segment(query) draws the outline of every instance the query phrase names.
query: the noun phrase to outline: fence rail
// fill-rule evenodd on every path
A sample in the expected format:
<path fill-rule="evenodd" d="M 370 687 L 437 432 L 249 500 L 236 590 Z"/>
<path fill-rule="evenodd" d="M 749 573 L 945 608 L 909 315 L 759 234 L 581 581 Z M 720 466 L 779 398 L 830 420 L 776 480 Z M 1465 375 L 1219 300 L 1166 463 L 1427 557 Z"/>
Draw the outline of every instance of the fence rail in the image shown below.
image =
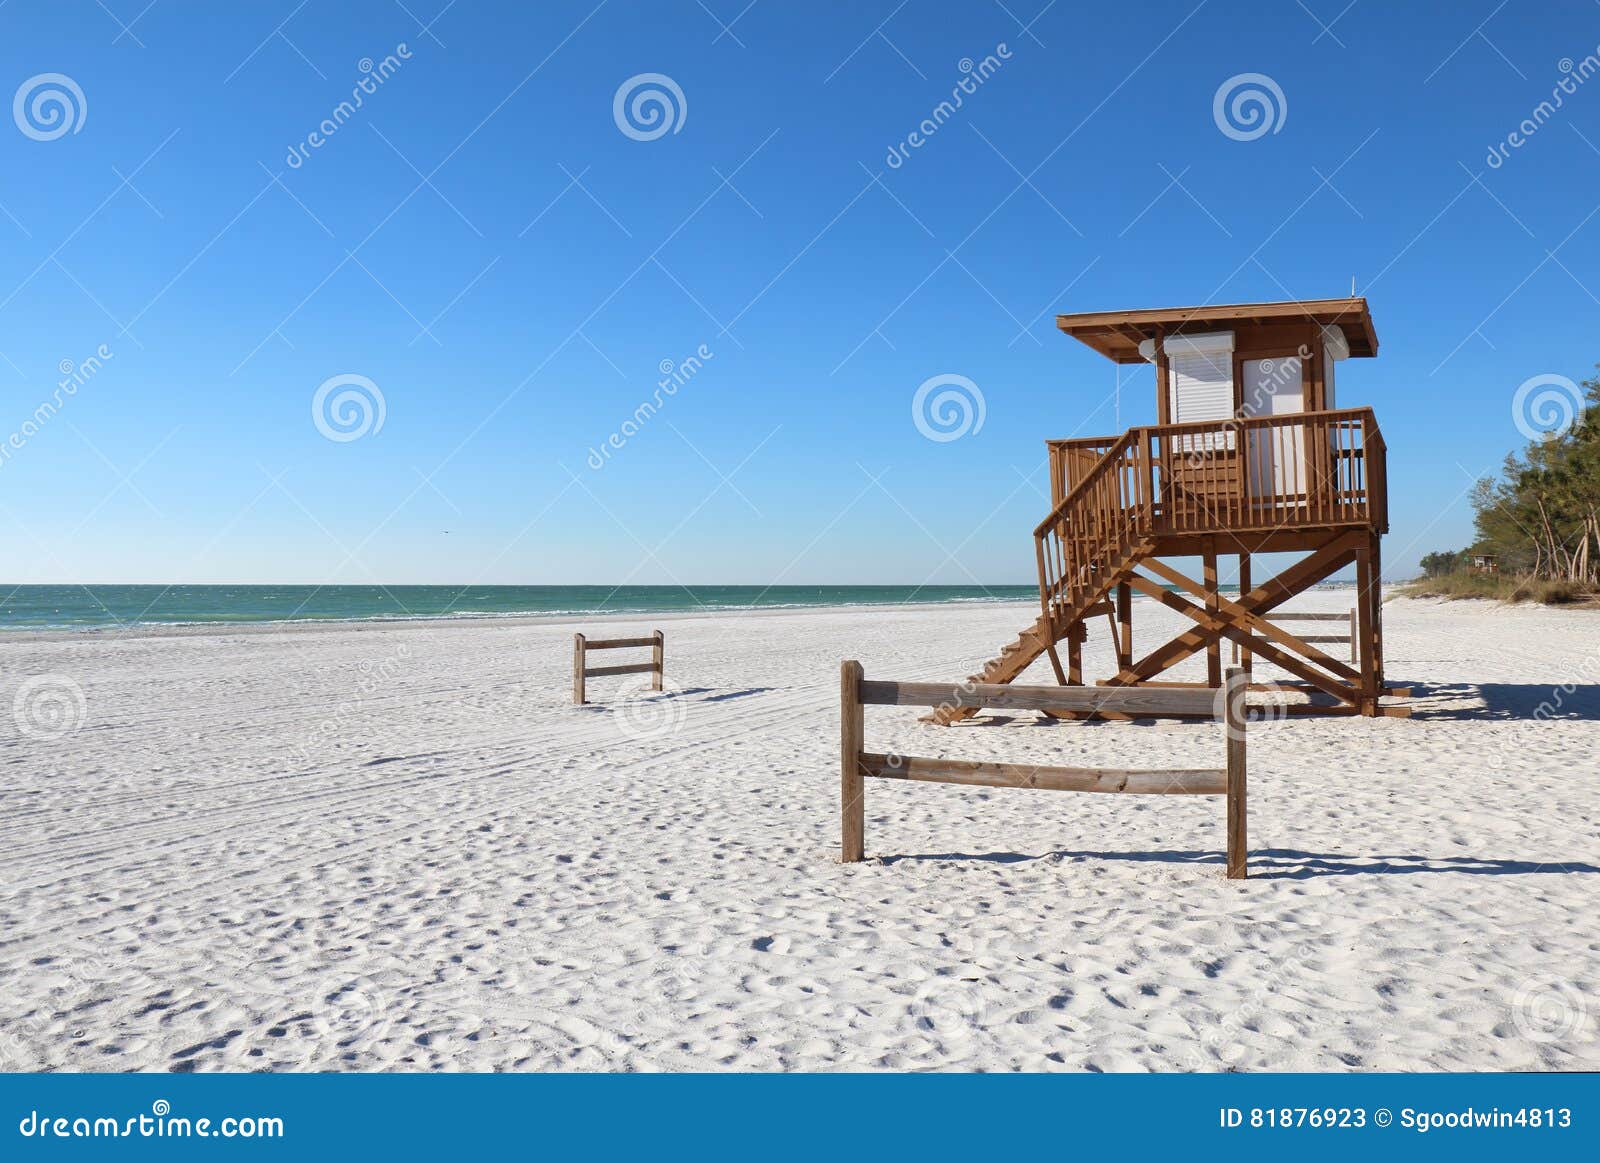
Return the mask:
<path fill-rule="evenodd" d="M 586 678 L 639 673 L 653 673 L 652 691 L 661 691 L 664 675 L 664 633 L 657 629 L 648 637 L 588 640 L 582 633 L 574 634 L 573 682 L 573 703 L 582 706 L 586 701 Z M 588 651 L 633 648 L 652 647 L 652 659 L 648 662 L 588 668 L 586 656 Z"/>
<path fill-rule="evenodd" d="M 859 661 L 841 663 L 841 860 L 851 863 L 865 859 L 865 780 L 877 778 L 978 786 L 1132 794 L 1222 795 L 1226 797 L 1227 838 L 1226 865 L 1230 880 L 1247 877 L 1245 703 L 1248 681 L 1242 669 L 1229 668 L 1223 688 L 1217 691 L 1172 688 L 1044 687 L 1010 685 L 914 683 L 865 679 Z M 881 754 L 865 751 L 865 705 L 924 706 L 944 704 L 959 707 L 999 707 L 1069 712 L 1105 711 L 1152 715 L 1209 713 L 1224 724 L 1226 743 L 1225 766 L 1218 768 L 1130 769 L 1060 767 Z"/>

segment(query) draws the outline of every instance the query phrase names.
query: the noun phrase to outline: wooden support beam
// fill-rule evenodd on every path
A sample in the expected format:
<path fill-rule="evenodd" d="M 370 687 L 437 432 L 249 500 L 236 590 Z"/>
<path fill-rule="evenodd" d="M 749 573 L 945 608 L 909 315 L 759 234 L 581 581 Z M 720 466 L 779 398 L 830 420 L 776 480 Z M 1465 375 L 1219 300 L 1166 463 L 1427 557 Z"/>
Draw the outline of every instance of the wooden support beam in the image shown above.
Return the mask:
<path fill-rule="evenodd" d="M 841 862 L 857 862 L 864 859 L 864 785 L 860 760 L 864 742 L 864 713 L 859 694 L 862 683 L 863 670 L 859 662 L 851 660 L 841 663 Z"/>
<path fill-rule="evenodd" d="M 1209 639 L 1221 634 L 1242 644 L 1251 640 L 1249 632 L 1231 622 L 1219 620 L 1203 607 L 1167 590 L 1149 579 L 1134 575 L 1133 584 L 1143 592 L 1196 622 L 1199 631 Z M 1277 665 L 1341 701 L 1350 701 L 1353 695 L 1352 690 L 1290 654 L 1257 639 L 1256 652 L 1270 663 Z"/>
<path fill-rule="evenodd" d="M 1216 612 L 1228 616 L 1254 631 L 1304 655 L 1311 660 L 1351 682 L 1359 680 L 1357 672 L 1316 648 L 1304 645 L 1313 641 L 1344 641 L 1343 636 L 1318 638 L 1314 636 L 1295 635 L 1274 625 L 1272 615 L 1257 615 L 1239 603 L 1223 598 L 1213 590 L 1205 590 L 1178 571 L 1158 560 L 1152 560 L 1145 565 L 1165 580 L 1186 590 L 1197 598 L 1206 597 L 1209 610 L 1215 604 Z"/>
<path fill-rule="evenodd" d="M 865 753 L 861 757 L 862 774 L 866 777 L 993 787 L 1133 794 L 1167 794 L 1218 795 L 1227 793 L 1226 769 L 1154 769 L 1132 770 L 1058 767 Z"/>
<path fill-rule="evenodd" d="M 1308 556 L 1242 597 L 1237 604 L 1258 617 L 1351 562 L 1360 539 L 1359 534 L 1339 534 Z M 1168 669 L 1202 649 L 1216 635 L 1199 628 L 1181 634 L 1122 671 L 1111 681 L 1118 685 L 1130 685 L 1142 682 Z M 1153 570 L 1161 563 L 1156 559 L 1147 559 L 1142 565 Z"/>
<path fill-rule="evenodd" d="M 1217 557 L 1214 538 L 1208 538 L 1206 550 L 1203 555 L 1203 572 L 1207 606 L 1214 612 L 1218 609 L 1218 580 Z M 1220 639 L 1213 639 L 1206 645 L 1207 661 L 1207 681 L 1213 686 L 1220 686 L 1222 679 L 1222 664 Z"/>
<path fill-rule="evenodd" d="M 1202 689 L 1191 691 L 1160 690 L 1131 687 L 1070 686 L 1052 687 L 999 684 L 902 682 L 863 680 L 860 685 L 860 701 L 866 705 L 979 707 L 1019 710 L 1114 711 L 1208 715 L 1214 712 L 1214 692 Z"/>
<path fill-rule="evenodd" d="M 1117 665 L 1119 671 L 1131 665 L 1133 652 L 1132 623 L 1132 589 L 1125 581 L 1118 584 L 1116 595 L 1116 619 L 1118 624 L 1117 649 Z"/>
<path fill-rule="evenodd" d="M 642 673 L 653 673 L 656 668 L 654 661 L 634 664 L 622 664 L 602 667 L 586 668 L 582 671 L 584 677 L 595 677 Z M 655 690 L 659 690 L 661 686 L 657 683 L 651 687 Z"/>
<path fill-rule="evenodd" d="M 653 646 L 662 632 L 658 631 L 652 637 L 646 637 L 613 639 L 585 640 L 585 650 L 599 650 Z"/>
<path fill-rule="evenodd" d="M 1055 644 L 1053 643 L 1046 648 L 1046 653 L 1059 684 L 1067 685 L 1068 679 Z"/>
<path fill-rule="evenodd" d="M 581 633 L 574 633 L 574 654 L 573 701 L 575 705 L 584 705 L 586 696 L 585 683 L 585 651 L 586 643 L 585 636 Z"/>
<path fill-rule="evenodd" d="M 652 636 L 652 664 L 654 668 L 654 678 L 651 690 L 659 692 L 663 690 L 664 668 L 664 633 L 657 629 Z"/>
<path fill-rule="evenodd" d="M 1374 637 L 1372 629 L 1374 617 L 1372 566 L 1372 551 L 1369 543 L 1358 550 L 1356 560 L 1358 602 L 1361 609 L 1363 627 L 1359 636 L 1358 655 L 1360 702 L 1363 714 L 1376 716 L 1378 704 L 1378 691 L 1381 684 L 1377 676 Z M 1369 540 L 1377 541 L 1376 534 Z"/>
<path fill-rule="evenodd" d="M 1157 327 L 1154 336 L 1156 383 L 1158 398 L 1158 422 L 1163 425 L 1172 423 L 1170 394 L 1169 387 L 1169 363 L 1165 348 L 1165 328 Z"/>
<path fill-rule="evenodd" d="M 1238 580 L 1238 591 L 1241 598 L 1250 593 L 1251 589 L 1251 554 L 1247 552 L 1240 552 L 1239 557 Z M 1247 677 L 1252 674 L 1253 666 L 1253 656 L 1250 647 L 1246 646 L 1239 649 L 1239 659 Z"/>
<path fill-rule="evenodd" d="M 1373 664 L 1375 681 L 1380 689 L 1384 686 L 1384 667 L 1382 621 L 1383 602 L 1382 593 L 1381 535 L 1374 531 L 1370 539 L 1371 597 L 1371 616 L 1368 630 L 1373 646 Z"/>
<path fill-rule="evenodd" d="M 1245 879 L 1247 875 L 1247 789 L 1245 703 L 1248 680 L 1241 668 L 1230 668 L 1227 674 L 1224 698 L 1224 723 L 1227 742 L 1227 763 L 1225 775 L 1227 830 L 1226 866 L 1228 879 Z"/>

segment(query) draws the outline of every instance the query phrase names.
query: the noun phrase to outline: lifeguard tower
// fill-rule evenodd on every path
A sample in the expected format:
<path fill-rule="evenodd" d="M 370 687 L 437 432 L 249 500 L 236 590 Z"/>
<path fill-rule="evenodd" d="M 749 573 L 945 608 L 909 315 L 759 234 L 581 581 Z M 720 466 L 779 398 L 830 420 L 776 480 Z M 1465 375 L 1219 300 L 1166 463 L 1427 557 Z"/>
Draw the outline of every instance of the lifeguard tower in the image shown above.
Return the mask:
<path fill-rule="evenodd" d="M 1047 441 L 1053 509 L 1034 531 L 1042 613 L 971 679 L 982 684 L 1009 684 L 1045 654 L 1060 684 L 1082 684 L 1082 648 L 1091 620 L 1106 617 L 1118 668 L 1102 685 L 1185 685 L 1157 680 L 1165 670 L 1204 651 L 1210 687 L 1222 686 L 1221 641 L 1238 643 L 1246 669 L 1257 656 L 1294 675 L 1326 713 L 1405 714 L 1406 708 L 1380 705 L 1380 696 L 1404 693 L 1384 686 L 1379 541 L 1387 529 L 1385 446 L 1371 408 L 1336 407 L 1336 368 L 1344 359 L 1373 357 L 1379 345 L 1364 298 L 1059 315 L 1058 328 L 1116 363 L 1153 365 L 1159 423 L 1110 436 Z M 1338 660 L 1265 616 L 1290 599 L 1353 563 L 1356 573 L 1356 660 Z M 1136 592 L 1161 603 L 1192 622 L 1183 633 L 1135 657 L 1131 598 Z M 1252 557 L 1266 553 L 1301 555 L 1269 580 L 1252 581 Z M 1237 556 L 1239 593 L 1223 595 L 1218 582 L 1218 561 Z M 926 717 L 947 725 L 975 712 L 946 704 Z M 1198 557 L 1203 567 L 1197 580 L 1162 559 Z"/>

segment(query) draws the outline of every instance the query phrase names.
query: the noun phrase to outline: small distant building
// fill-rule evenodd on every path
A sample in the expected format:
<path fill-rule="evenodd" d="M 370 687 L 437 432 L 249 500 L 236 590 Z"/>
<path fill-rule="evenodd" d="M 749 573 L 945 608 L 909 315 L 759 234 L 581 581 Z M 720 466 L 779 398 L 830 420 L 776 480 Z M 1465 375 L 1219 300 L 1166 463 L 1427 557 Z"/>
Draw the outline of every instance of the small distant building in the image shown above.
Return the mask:
<path fill-rule="evenodd" d="M 1497 574 L 1499 570 L 1498 559 L 1496 555 L 1486 554 L 1476 554 L 1472 556 L 1471 565 L 1473 572 L 1489 574 Z"/>

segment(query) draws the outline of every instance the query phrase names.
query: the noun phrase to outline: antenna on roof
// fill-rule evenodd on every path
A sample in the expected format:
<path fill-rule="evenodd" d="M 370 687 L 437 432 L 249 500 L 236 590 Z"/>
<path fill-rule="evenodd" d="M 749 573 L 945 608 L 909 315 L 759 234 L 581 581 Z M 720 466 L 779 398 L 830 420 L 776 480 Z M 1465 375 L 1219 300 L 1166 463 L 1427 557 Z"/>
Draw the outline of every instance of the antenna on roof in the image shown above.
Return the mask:
<path fill-rule="evenodd" d="M 1351 281 L 1351 288 L 1350 297 L 1353 298 L 1356 296 L 1356 277 L 1352 274 Z"/>

